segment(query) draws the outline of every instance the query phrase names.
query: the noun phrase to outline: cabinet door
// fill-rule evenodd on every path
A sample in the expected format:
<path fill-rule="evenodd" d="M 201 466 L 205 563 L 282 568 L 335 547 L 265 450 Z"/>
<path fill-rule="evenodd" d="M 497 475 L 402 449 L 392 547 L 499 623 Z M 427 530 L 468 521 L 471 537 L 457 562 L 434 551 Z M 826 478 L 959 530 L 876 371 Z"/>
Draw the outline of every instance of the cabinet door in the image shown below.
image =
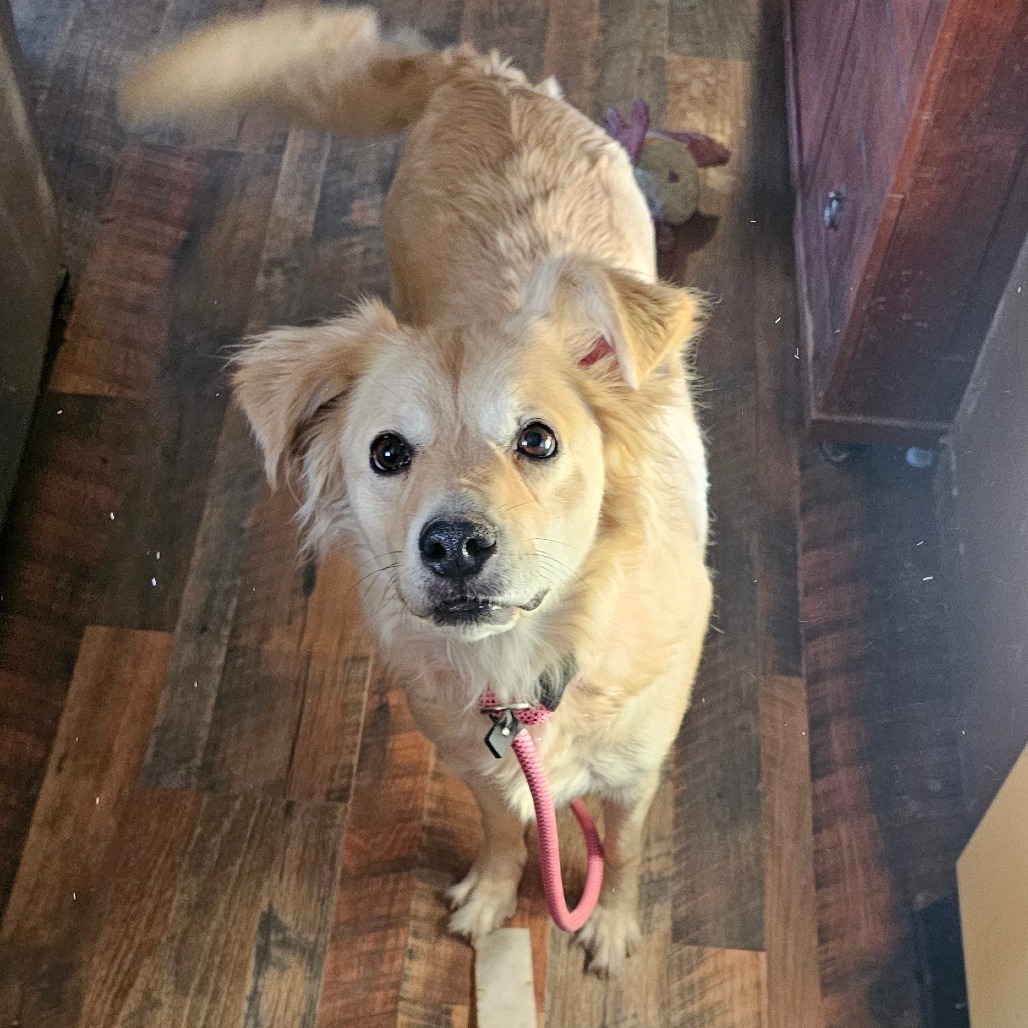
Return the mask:
<path fill-rule="evenodd" d="M 833 367 L 839 348 L 840 338 L 853 304 L 860 271 L 860 257 L 865 254 L 873 227 L 869 219 L 870 209 L 866 157 L 864 148 L 862 99 L 856 46 L 848 48 L 834 100 L 825 123 L 825 133 L 816 165 L 804 174 L 800 200 L 808 278 L 809 306 L 812 319 L 812 370 L 815 386 L 820 387 Z"/>
<path fill-rule="evenodd" d="M 3 239 L 3 252 L 0 256 L 0 523 L 5 515 L 36 399 L 46 348 L 59 269 L 56 212 L 22 90 L 17 45 L 7 0 L 0 0 L 0 235 Z"/>
<path fill-rule="evenodd" d="M 853 29 L 857 8 L 857 0 L 837 0 L 829 4 L 822 0 L 793 0 L 791 9 L 792 61 L 795 73 L 798 133 L 801 153 L 801 166 L 807 172 L 816 163 L 825 134 L 825 127 L 837 92 L 845 54 Z"/>

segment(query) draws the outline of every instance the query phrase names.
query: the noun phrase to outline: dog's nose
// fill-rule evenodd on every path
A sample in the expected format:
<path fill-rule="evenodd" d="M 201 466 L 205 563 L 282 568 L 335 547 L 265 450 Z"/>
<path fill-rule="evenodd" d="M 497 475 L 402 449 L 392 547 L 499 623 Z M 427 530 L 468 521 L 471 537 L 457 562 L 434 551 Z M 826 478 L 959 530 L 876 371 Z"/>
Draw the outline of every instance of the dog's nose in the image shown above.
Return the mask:
<path fill-rule="evenodd" d="M 444 578 L 459 579 L 469 577 L 478 573 L 496 549 L 495 534 L 486 526 L 466 520 L 435 520 L 425 526 L 420 536 L 419 547 L 423 563 L 436 574 Z"/>

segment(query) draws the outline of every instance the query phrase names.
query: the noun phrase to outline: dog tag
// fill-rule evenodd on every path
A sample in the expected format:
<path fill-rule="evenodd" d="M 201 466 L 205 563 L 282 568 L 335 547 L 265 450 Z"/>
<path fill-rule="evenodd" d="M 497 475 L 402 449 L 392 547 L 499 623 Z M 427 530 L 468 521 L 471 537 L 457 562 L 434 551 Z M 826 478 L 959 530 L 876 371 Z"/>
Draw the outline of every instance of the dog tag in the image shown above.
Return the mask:
<path fill-rule="evenodd" d="M 510 748 L 514 737 L 523 727 L 510 710 L 505 710 L 499 720 L 494 722 L 484 740 L 486 745 L 492 754 L 498 759 L 503 757 Z"/>

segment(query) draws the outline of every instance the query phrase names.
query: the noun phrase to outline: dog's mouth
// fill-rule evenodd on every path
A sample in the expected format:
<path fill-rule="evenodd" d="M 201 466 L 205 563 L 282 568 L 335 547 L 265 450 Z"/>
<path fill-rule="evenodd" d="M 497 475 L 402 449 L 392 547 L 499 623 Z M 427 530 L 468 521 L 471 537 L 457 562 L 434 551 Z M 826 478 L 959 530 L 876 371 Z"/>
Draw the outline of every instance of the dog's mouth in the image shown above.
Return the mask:
<path fill-rule="evenodd" d="M 488 623 L 502 623 L 511 619 L 519 612 L 530 612 L 535 610 L 542 604 L 548 590 L 544 589 L 525 604 L 504 603 L 492 598 L 465 596 L 453 597 L 438 603 L 432 608 L 431 617 L 436 624 L 446 626 L 455 626 Z"/>

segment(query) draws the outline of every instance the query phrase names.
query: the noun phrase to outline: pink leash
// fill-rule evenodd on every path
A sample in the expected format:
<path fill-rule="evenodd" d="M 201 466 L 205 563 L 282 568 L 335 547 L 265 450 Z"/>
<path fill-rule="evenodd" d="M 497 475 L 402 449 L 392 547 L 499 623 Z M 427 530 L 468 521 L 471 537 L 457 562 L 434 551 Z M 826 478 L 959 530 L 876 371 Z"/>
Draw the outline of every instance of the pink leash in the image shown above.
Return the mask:
<path fill-rule="evenodd" d="M 481 709 L 493 719 L 494 725 L 486 739 L 486 744 L 494 756 L 501 757 L 508 745 L 513 749 L 528 783 L 536 814 L 541 874 L 548 908 L 554 922 L 561 929 L 568 932 L 576 931 L 584 925 L 594 910 L 601 890 L 604 862 L 602 846 L 592 818 L 581 799 L 571 801 L 570 806 L 581 828 L 587 848 L 587 869 L 585 886 L 578 904 L 572 911 L 567 910 L 560 865 L 559 843 L 554 805 L 543 767 L 531 735 L 523 729 L 525 725 L 539 724 L 547 719 L 551 712 L 544 707 L 526 704 L 500 705 L 488 689 L 480 698 Z"/>

